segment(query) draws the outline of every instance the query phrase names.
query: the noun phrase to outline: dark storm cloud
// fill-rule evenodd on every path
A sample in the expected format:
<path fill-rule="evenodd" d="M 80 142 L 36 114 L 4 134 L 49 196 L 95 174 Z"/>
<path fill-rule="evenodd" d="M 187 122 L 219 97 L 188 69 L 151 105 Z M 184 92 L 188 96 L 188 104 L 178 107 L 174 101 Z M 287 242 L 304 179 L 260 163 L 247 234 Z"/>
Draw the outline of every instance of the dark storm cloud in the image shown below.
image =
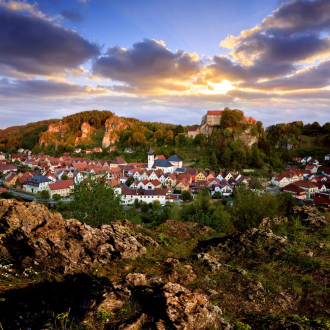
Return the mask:
<path fill-rule="evenodd" d="M 68 20 L 72 21 L 73 22 L 80 22 L 84 19 L 83 18 L 79 9 L 77 8 L 73 8 L 69 9 L 65 9 L 61 11 L 61 16 Z"/>
<path fill-rule="evenodd" d="M 0 64 L 5 65 L 15 71 L 28 74 L 41 75 L 50 75 L 56 73 L 62 73 L 67 69 L 73 69 L 87 60 L 98 55 L 99 55 L 99 47 L 83 38 L 83 37 L 74 31 L 66 29 L 57 24 L 53 24 L 45 19 L 34 15 L 26 16 L 20 12 L 5 7 L 0 4 Z"/>
<path fill-rule="evenodd" d="M 4 79 L 0 79 L 0 96 L 3 98 L 33 98 L 37 97 L 39 98 L 66 97 L 77 96 L 90 95 L 103 94 L 107 92 L 101 88 L 93 88 L 90 86 L 84 85 L 72 84 L 64 82 L 60 82 L 49 80 L 14 80 L 12 81 L 6 78 L 2 78 Z"/>
<path fill-rule="evenodd" d="M 239 87 L 247 88 L 251 88 L 259 90 L 274 90 L 283 91 L 305 89 L 311 89 L 322 88 L 327 87 L 330 83 L 330 60 L 321 62 L 318 66 L 312 66 L 303 71 L 291 76 L 267 81 L 259 83 L 255 83 L 247 82 L 239 84 Z"/>
<path fill-rule="evenodd" d="M 124 49 L 117 46 L 109 48 L 106 54 L 98 59 L 93 66 L 93 73 L 97 75 L 117 81 L 121 81 L 144 88 L 159 87 L 172 90 L 178 90 L 187 89 L 177 83 L 191 80 L 192 76 L 198 72 L 200 68 L 200 62 L 197 55 L 188 53 L 178 50 L 175 53 L 165 47 L 165 44 L 155 40 L 145 39 L 141 42 L 134 43 L 131 49 Z"/>

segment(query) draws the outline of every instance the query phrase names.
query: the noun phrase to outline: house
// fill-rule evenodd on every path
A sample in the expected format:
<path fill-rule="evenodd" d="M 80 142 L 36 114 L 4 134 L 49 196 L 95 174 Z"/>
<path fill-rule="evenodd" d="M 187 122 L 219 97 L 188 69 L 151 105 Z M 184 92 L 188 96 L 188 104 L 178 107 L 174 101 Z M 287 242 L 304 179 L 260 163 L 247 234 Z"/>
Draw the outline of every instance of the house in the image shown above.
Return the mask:
<path fill-rule="evenodd" d="M 200 135 L 200 131 L 199 127 L 189 127 L 188 130 L 187 137 L 191 139 L 194 139 L 199 133 Z"/>
<path fill-rule="evenodd" d="M 182 191 L 188 191 L 189 189 L 189 183 L 187 179 L 185 178 L 183 178 L 180 182 L 179 180 L 175 187 L 176 189 L 180 189 Z"/>
<path fill-rule="evenodd" d="M 127 166 L 128 164 L 124 158 L 120 157 L 115 157 L 110 164 L 110 168 L 111 168 L 117 167 L 121 165 L 123 166 Z"/>
<path fill-rule="evenodd" d="M 5 164 L 7 165 L 0 165 L 0 172 L 3 172 L 3 174 L 7 174 L 8 172 L 12 172 L 12 171 L 16 172 L 17 171 L 17 167 L 15 165 L 9 164 Z"/>
<path fill-rule="evenodd" d="M 306 198 L 306 191 L 298 186 L 293 184 L 289 184 L 288 186 L 282 187 L 280 191 L 283 192 L 288 192 L 292 194 L 294 198 L 300 199 L 301 200 L 305 200 Z"/>
<path fill-rule="evenodd" d="M 176 167 L 174 168 L 182 168 L 183 164 L 183 162 L 178 156 L 174 155 L 169 158 L 168 159 L 169 162 L 174 166 Z"/>
<path fill-rule="evenodd" d="M 144 189 L 147 190 L 153 190 L 157 188 L 161 188 L 162 185 L 160 181 L 156 180 L 152 180 L 154 181 L 148 181 L 150 182 L 146 183 Z"/>
<path fill-rule="evenodd" d="M 123 184 L 121 193 L 122 197 L 122 204 L 127 205 L 132 205 L 136 199 L 140 202 L 145 202 L 149 203 L 151 202 L 158 201 L 163 205 L 165 205 L 166 201 L 174 201 L 171 197 L 171 192 L 167 189 L 163 189 L 145 190 L 131 189 L 124 185 Z"/>
<path fill-rule="evenodd" d="M 17 183 L 17 187 L 21 189 L 23 189 L 24 182 L 33 176 L 31 173 L 27 172 L 25 173 L 21 176 L 19 176 L 16 183 Z"/>
<path fill-rule="evenodd" d="M 296 181 L 298 182 L 291 183 L 305 190 L 308 198 L 310 198 L 312 197 L 318 192 L 318 188 L 316 184 L 308 181 Z"/>
<path fill-rule="evenodd" d="M 325 205 L 330 206 L 330 194 L 321 193 L 317 193 L 315 196 L 314 201 L 315 205 Z"/>
<path fill-rule="evenodd" d="M 32 177 L 26 180 L 23 185 L 23 189 L 30 192 L 35 193 L 36 193 L 39 191 L 46 190 L 47 187 L 52 181 L 46 177 L 40 174 L 37 174 Z"/>
<path fill-rule="evenodd" d="M 136 151 L 129 148 L 125 148 L 124 151 L 124 153 L 135 153 Z"/>
<path fill-rule="evenodd" d="M 276 186 L 281 187 L 282 187 L 286 186 L 290 184 L 290 179 L 289 179 L 284 176 L 280 175 L 276 175 L 271 179 L 271 183 Z"/>
<path fill-rule="evenodd" d="M 313 173 L 317 173 L 318 167 L 317 165 L 306 165 L 305 170 L 310 170 L 312 174 Z"/>
<path fill-rule="evenodd" d="M 173 174 L 168 175 L 166 179 L 165 180 L 165 185 L 167 188 L 174 187 L 176 186 L 177 180 L 177 176 L 174 172 Z"/>
<path fill-rule="evenodd" d="M 5 154 L 4 156 L 3 152 L 0 151 L 0 160 L 4 160 L 5 158 Z"/>
<path fill-rule="evenodd" d="M 326 184 L 325 186 L 324 182 L 316 182 L 315 184 L 318 188 L 318 193 L 323 193 L 327 191 Z"/>
<path fill-rule="evenodd" d="M 82 149 L 80 148 L 75 148 L 74 153 L 81 153 L 82 151 Z"/>
<path fill-rule="evenodd" d="M 92 150 L 92 152 L 97 152 L 98 153 L 102 152 L 102 148 L 96 147 L 95 146 Z"/>
<path fill-rule="evenodd" d="M 18 178 L 17 174 L 13 173 L 9 174 L 5 179 L 5 181 L 6 185 L 13 186 L 15 186 Z"/>
<path fill-rule="evenodd" d="M 52 184 L 49 184 L 46 188 L 46 190 L 48 190 L 50 194 L 50 196 L 52 199 L 54 195 L 57 194 L 61 195 L 63 197 L 68 197 L 73 189 L 74 187 L 74 180 L 72 179 L 68 179 L 70 180 L 64 180 L 58 181 Z"/>
<path fill-rule="evenodd" d="M 5 188 L 0 188 L 0 193 L 7 192 L 7 189 Z"/>
<path fill-rule="evenodd" d="M 203 170 L 197 174 L 195 178 L 195 182 L 198 183 L 200 181 L 207 181 L 207 173 Z"/>

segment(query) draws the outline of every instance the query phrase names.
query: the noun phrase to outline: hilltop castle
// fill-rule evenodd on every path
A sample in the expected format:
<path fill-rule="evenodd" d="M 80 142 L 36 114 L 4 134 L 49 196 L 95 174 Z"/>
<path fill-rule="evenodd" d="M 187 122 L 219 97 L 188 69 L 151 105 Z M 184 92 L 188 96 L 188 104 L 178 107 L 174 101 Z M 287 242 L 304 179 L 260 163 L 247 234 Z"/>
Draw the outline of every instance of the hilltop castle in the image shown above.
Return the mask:
<path fill-rule="evenodd" d="M 200 133 L 203 134 L 210 135 L 212 134 L 213 126 L 220 125 L 221 117 L 224 110 L 208 110 L 206 115 L 203 116 L 200 128 Z M 256 124 L 256 120 L 252 117 L 248 117 L 244 117 L 245 124 Z M 239 110 L 235 110 L 243 113 L 243 115 L 244 115 L 243 111 Z"/>

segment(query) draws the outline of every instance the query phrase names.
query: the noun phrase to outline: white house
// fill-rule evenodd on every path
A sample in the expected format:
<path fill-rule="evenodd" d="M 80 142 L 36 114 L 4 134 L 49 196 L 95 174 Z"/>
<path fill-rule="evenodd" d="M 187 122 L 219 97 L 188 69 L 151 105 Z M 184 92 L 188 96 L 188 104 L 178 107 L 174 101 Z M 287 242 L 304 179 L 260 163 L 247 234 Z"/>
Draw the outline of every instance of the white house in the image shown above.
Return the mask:
<path fill-rule="evenodd" d="M 33 193 L 37 193 L 39 191 L 46 190 L 48 185 L 53 181 L 44 176 L 40 174 L 37 174 L 35 175 L 24 182 L 23 187 L 25 190 Z"/>

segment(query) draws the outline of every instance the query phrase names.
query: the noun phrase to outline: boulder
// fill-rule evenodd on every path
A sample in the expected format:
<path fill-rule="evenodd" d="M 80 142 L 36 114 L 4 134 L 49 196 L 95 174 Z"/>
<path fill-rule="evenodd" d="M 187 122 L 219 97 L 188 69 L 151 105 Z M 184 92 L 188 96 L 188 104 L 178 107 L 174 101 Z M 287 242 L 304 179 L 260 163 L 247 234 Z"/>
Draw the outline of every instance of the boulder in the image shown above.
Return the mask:
<path fill-rule="evenodd" d="M 74 219 L 64 220 L 59 213 L 51 213 L 46 207 L 35 202 L 29 203 L 22 203 L 15 200 L 0 200 L 0 256 L 11 258 L 24 267 L 42 268 L 46 267 L 64 273 L 72 273 L 78 271 L 85 271 L 99 264 L 104 264 L 118 258 L 133 259 L 146 253 L 146 248 L 140 244 L 128 228 L 114 224 L 104 225 L 99 228 L 95 228 Z"/>
<path fill-rule="evenodd" d="M 294 215 L 299 217 L 303 225 L 311 228 L 316 229 L 324 227 L 328 224 L 328 222 L 324 216 L 322 216 L 318 215 L 318 209 L 314 207 L 308 206 L 304 206 L 302 207 L 295 207 L 294 210 Z"/>
<path fill-rule="evenodd" d="M 197 293 L 193 293 L 181 285 L 169 282 L 163 288 L 163 293 L 166 300 L 166 314 L 172 325 L 175 329 L 206 329 L 210 328 L 215 329 L 222 329 L 221 319 L 222 312 L 217 306 L 213 306 L 202 294 Z"/>

